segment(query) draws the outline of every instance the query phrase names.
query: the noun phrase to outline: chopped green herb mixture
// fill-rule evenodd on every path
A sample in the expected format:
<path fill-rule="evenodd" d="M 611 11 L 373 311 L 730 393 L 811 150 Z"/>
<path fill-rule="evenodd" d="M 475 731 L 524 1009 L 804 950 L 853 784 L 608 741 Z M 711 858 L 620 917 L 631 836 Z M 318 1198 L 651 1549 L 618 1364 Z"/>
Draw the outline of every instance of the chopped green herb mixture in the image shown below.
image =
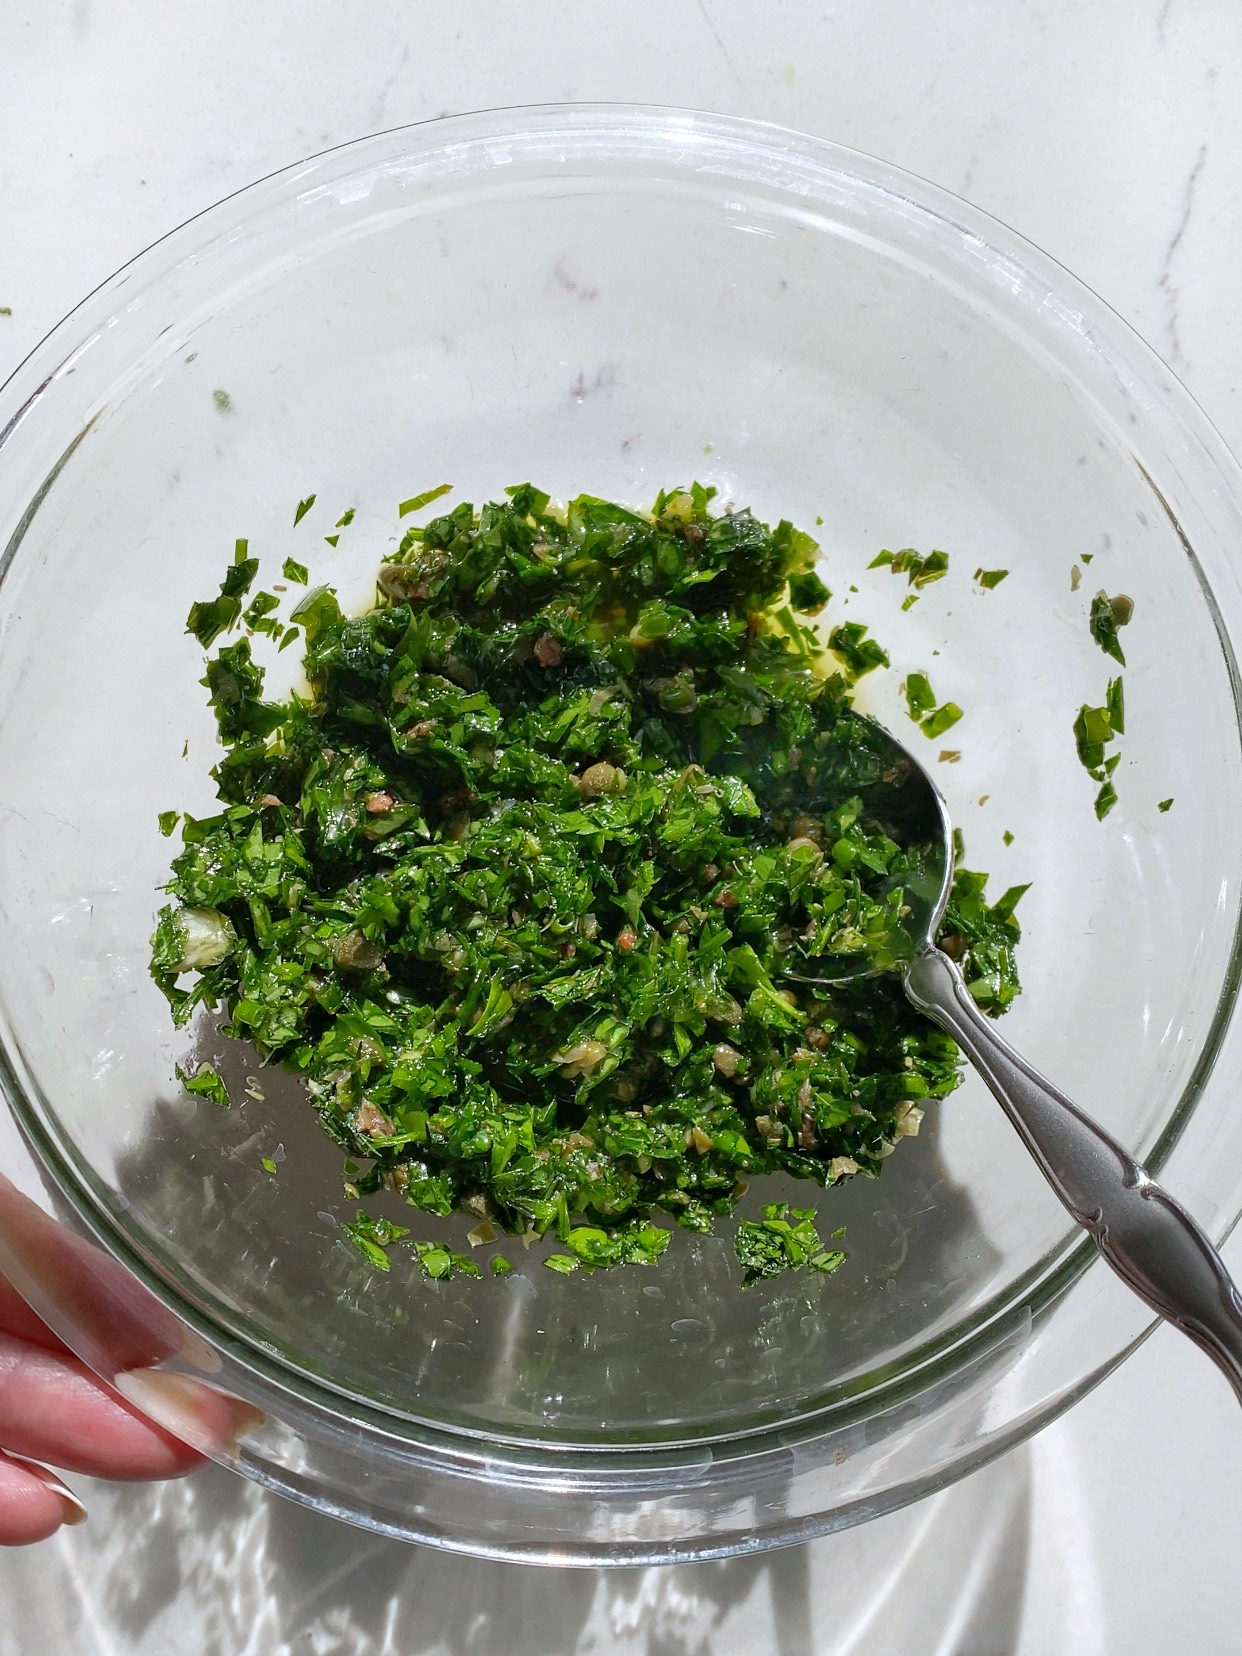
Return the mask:
<path fill-rule="evenodd" d="M 908 880 L 926 855 L 866 804 L 893 780 L 888 747 L 850 706 L 853 681 L 889 659 L 859 624 L 837 625 L 824 644 L 804 618 L 827 603 L 814 541 L 784 521 L 769 529 L 743 509 L 712 513 L 708 488 L 662 492 L 648 514 L 582 495 L 561 512 L 528 484 L 478 510 L 465 503 L 406 534 L 380 568 L 374 609 L 347 617 L 328 586 L 302 594 L 280 644 L 302 629 L 309 693 L 270 702 L 247 635 L 216 649 L 205 669 L 223 751 L 213 772 L 221 809 L 204 820 L 187 816 L 152 946 L 152 972 L 183 1025 L 200 1006 L 223 1007 L 227 1032 L 305 1079 L 310 1105 L 346 1154 L 347 1195 L 392 1191 L 428 1214 L 471 1213 L 485 1235 L 556 1236 L 561 1248 L 544 1262 L 558 1272 L 658 1260 L 671 1235 L 657 1215 L 702 1232 L 735 1208 L 747 1180 L 778 1171 L 826 1185 L 879 1170 L 894 1147 L 960 1079 L 956 1045 L 911 1007 L 891 973 L 816 988 L 802 981 L 826 955 L 882 962 Z M 1015 997 L 1016 887 L 989 905 L 983 875 L 958 870 L 942 937 L 983 1008 L 1000 1013 Z M 843 1254 L 820 1243 L 807 1212 L 770 1207 L 737 1232 L 737 1251 L 747 1281 L 790 1267 L 835 1270 Z M 258 567 L 242 540 L 217 598 L 194 605 L 186 625 L 206 649 L 241 621 L 258 633 L 273 611 L 246 598 Z M 363 1212 L 346 1227 L 355 1245 L 381 1270 L 403 1242 L 433 1279 L 477 1266 Z M 936 735 L 961 715 L 908 679 L 911 713 Z M 183 1084 L 226 1105 L 224 1082 L 205 1064 Z M 446 492 L 440 488 L 401 505 L 405 516 Z"/>
<path fill-rule="evenodd" d="M 843 1250 L 826 1248 L 816 1232 L 813 1209 L 790 1209 L 786 1203 L 765 1205 L 759 1222 L 739 1221 L 735 1238 L 735 1252 L 743 1270 L 744 1286 L 780 1274 L 789 1269 L 808 1269 L 827 1274 L 839 1269 L 847 1257 Z"/>

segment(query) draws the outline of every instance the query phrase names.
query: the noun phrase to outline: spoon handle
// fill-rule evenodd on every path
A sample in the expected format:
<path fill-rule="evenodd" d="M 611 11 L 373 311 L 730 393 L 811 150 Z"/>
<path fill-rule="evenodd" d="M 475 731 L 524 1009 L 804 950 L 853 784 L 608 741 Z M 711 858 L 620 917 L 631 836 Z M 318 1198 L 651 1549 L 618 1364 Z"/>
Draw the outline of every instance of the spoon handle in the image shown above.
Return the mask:
<path fill-rule="evenodd" d="M 1215 1248 L 1191 1215 L 1148 1174 L 1121 1145 L 1014 1051 L 977 1007 L 956 964 L 938 949 L 925 945 L 906 970 L 905 991 L 917 1007 L 952 1034 L 1006 1112 L 1053 1189 L 1075 1220 L 1091 1233 L 1105 1259 L 1136 1294 L 1198 1344 L 1219 1364 L 1242 1402 L 1242 1298 Z"/>

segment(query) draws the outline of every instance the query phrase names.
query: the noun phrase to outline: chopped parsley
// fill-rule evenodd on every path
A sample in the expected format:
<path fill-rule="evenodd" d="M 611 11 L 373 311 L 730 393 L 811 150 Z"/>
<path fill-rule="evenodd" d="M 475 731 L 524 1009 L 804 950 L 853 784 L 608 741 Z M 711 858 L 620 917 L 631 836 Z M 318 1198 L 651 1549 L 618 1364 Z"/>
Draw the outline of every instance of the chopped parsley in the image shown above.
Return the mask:
<path fill-rule="evenodd" d="M 795 610 L 806 615 L 817 615 L 831 599 L 832 594 L 813 570 L 790 574 L 788 583 L 790 603 Z"/>
<path fill-rule="evenodd" d="M 1117 678 L 1109 681 L 1106 693 L 1106 705 L 1112 730 L 1119 735 L 1125 732 L 1124 686 L 1120 674 Z"/>
<path fill-rule="evenodd" d="M 307 567 L 290 557 L 285 559 L 282 568 L 282 572 L 285 579 L 295 584 L 306 585 L 308 581 L 308 572 Z"/>
<path fill-rule="evenodd" d="M 1134 607 L 1133 600 L 1122 593 L 1110 598 L 1105 592 L 1101 591 L 1092 599 L 1089 621 L 1091 635 L 1099 647 L 1124 667 L 1126 660 L 1119 638 L 1119 629 L 1128 624 L 1132 617 Z"/>
<path fill-rule="evenodd" d="M 843 1264 L 847 1256 L 842 1250 L 825 1247 L 816 1231 L 814 1209 L 790 1209 L 786 1202 L 764 1206 L 759 1222 L 739 1221 L 735 1237 L 735 1251 L 743 1272 L 743 1285 L 748 1285 L 781 1274 L 788 1269 L 807 1269 L 830 1274 Z"/>
<path fill-rule="evenodd" d="M 397 1226 L 385 1218 L 375 1219 L 361 1211 L 356 1219 L 342 1224 L 342 1228 L 369 1263 L 384 1271 L 391 1270 L 391 1261 L 386 1250 L 393 1244 L 409 1235 L 408 1227 Z"/>
<path fill-rule="evenodd" d="M 313 493 L 299 501 L 295 510 L 294 524 L 295 528 L 313 507 L 317 498 L 317 494 Z"/>
<path fill-rule="evenodd" d="M 932 738 L 942 735 L 963 717 L 962 709 L 951 701 L 938 705 L 928 677 L 920 672 L 913 672 L 908 675 L 903 687 L 909 717 L 917 724 L 925 736 Z"/>
<path fill-rule="evenodd" d="M 888 667 L 889 656 L 875 640 L 867 637 L 868 627 L 859 623 L 843 623 L 829 635 L 828 648 L 839 656 L 844 665 L 851 683 L 878 667 Z"/>
<path fill-rule="evenodd" d="M 226 574 L 217 597 L 213 600 L 196 603 L 190 609 L 186 623 L 186 631 L 196 637 L 204 648 L 209 647 L 221 633 L 232 628 L 239 619 L 242 609 L 241 599 L 247 594 L 259 569 L 259 560 L 248 556 L 248 541 L 240 539 L 235 542 L 234 560 Z"/>
<path fill-rule="evenodd" d="M 869 564 L 869 568 L 887 567 L 895 574 L 906 574 L 909 584 L 920 589 L 941 578 L 949 571 L 949 555 L 942 551 L 934 550 L 923 556 L 910 547 L 897 552 L 883 551 Z"/>
<path fill-rule="evenodd" d="M 1174 802 L 1173 798 L 1171 797 L 1158 802 L 1158 809 L 1160 813 L 1167 813 L 1171 808 Z"/>
<path fill-rule="evenodd" d="M 963 717 L 963 710 L 954 702 L 946 702 L 935 709 L 933 713 L 921 721 L 920 728 L 925 736 L 933 739 L 943 734 Z"/>
<path fill-rule="evenodd" d="M 1115 734 L 1108 706 L 1093 707 L 1083 704 L 1073 725 L 1077 752 L 1081 763 L 1095 779 L 1099 780 L 1099 772 L 1104 768 L 1104 746 L 1113 740 Z"/>
<path fill-rule="evenodd" d="M 232 1105 L 225 1083 L 212 1065 L 204 1063 L 199 1065 L 192 1077 L 178 1065 L 175 1073 L 189 1094 L 207 1097 L 225 1109 Z"/>
<path fill-rule="evenodd" d="M 412 497 L 400 503 L 398 510 L 399 516 L 404 517 L 410 515 L 452 491 L 452 485 L 446 483 Z M 343 520 L 337 527 L 345 526 Z M 352 518 L 352 511 L 348 516 Z"/>
<path fill-rule="evenodd" d="M 1097 819 L 1102 821 L 1117 803 L 1118 797 L 1115 786 L 1110 778 L 1103 783 L 1096 796 L 1094 803 L 1095 812 Z"/>
<path fill-rule="evenodd" d="M 224 389 L 215 389 L 212 393 L 213 401 L 218 411 L 225 413 L 230 411 L 232 407 L 232 400 L 230 394 Z"/>
<path fill-rule="evenodd" d="M 904 690 L 910 718 L 917 723 L 936 707 L 936 698 L 927 676 L 920 672 L 913 672 L 908 675 L 904 686 Z"/>
<path fill-rule="evenodd" d="M 1121 676 L 1108 682 L 1105 704 L 1099 707 L 1081 706 L 1073 727 L 1078 757 L 1090 776 L 1100 785 L 1094 804 L 1096 816 L 1101 822 L 1117 803 L 1117 793 L 1112 778 L 1120 759 L 1119 753 L 1105 754 L 1105 747 L 1125 731 L 1124 691 Z"/>
<path fill-rule="evenodd" d="M 1008 569 L 987 570 L 980 568 L 975 571 L 974 580 L 983 588 L 987 590 L 995 589 L 1009 574 Z"/>
<path fill-rule="evenodd" d="M 264 699 L 264 670 L 244 634 L 208 656 L 205 681 L 220 732 L 215 815 L 186 817 L 152 946 L 152 973 L 182 1025 L 201 1007 L 223 1009 L 224 1031 L 301 1077 L 323 1127 L 345 1153 L 348 1198 L 392 1192 L 423 1213 L 475 1215 L 480 1236 L 555 1237 L 552 1271 L 655 1263 L 669 1242 L 668 1221 L 705 1233 L 733 1210 L 747 1181 L 776 1172 L 828 1185 L 879 1172 L 892 1149 L 960 1079 L 956 1045 L 910 1005 L 892 973 L 820 987 L 803 981 L 826 956 L 884 963 L 907 881 L 924 869 L 928 847 L 904 842 L 882 807 L 894 784 L 889 746 L 850 705 L 851 684 L 888 658 L 859 624 L 836 626 L 824 645 L 804 616 L 825 601 L 814 541 L 785 521 L 770 529 L 745 510 L 711 511 L 711 488 L 663 491 L 647 513 L 584 495 L 555 511 L 543 492 L 524 484 L 477 510 L 468 503 L 407 532 L 380 568 L 374 608 L 349 617 L 326 585 L 300 595 L 281 644 L 301 628 L 308 690 L 283 702 Z M 958 869 L 942 935 L 982 1007 L 1000 1013 L 1016 995 L 1017 887 L 989 905 L 983 875 Z M 803 1210 L 770 1209 L 738 1233 L 744 1275 L 839 1266 Z M 406 1229 L 361 1213 L 344 1228 L 379 1270 L 403 1242 L 432 1279 L 478 1268 L 438 1243 L 408 1242 Z M 205 647 L 242 621 L 241 600 L 254 575 L 244 541 L 219 598 L 193 607 L 190 629 Z M 227 1103 L 220 1078 L 203 1065 L 185 1086 Z M 932 699 L 923 719 L 946 729 L 961 713 Z"/>
<path fill-rule="evenodd" d="M 474 1276 L 480 1275 L 480 1269 L 472 1260 L 451 1250 L 443 1244 L 427 1241 L 417 1241 L 412 1244 L 423 1273 L 433 1280 L 445 1280 L 458 1273 Z"/>
<path fill-rule="evenodd" d="M 284 629 L 281 623 L 275 619 L 273 613 L 279 606 L 279 601 L 273 594 L 266 592 L 259 592 L 244 613 L 243 620 L 247 628 L 251 631 L 275 636 L 282 633 Z"/>

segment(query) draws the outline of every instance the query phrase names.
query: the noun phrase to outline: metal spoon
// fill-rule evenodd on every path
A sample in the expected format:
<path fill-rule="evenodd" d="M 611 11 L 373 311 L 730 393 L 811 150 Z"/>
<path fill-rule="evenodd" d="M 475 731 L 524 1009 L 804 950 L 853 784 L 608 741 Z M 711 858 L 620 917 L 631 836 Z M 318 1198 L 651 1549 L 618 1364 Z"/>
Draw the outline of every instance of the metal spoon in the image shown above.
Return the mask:
<path fill-rule="evenodd" d="M 904 915 L 883 961 L 824 957 L 799 981 L 828 984 L 884 970 L 899 969 L 908 999 L 955 1039 L 1005 1111 L 1052 1188 L 1075 1221 L 1090 1232 L 1111 1268 L 1156 1312 L 1183 1331 L 1219 1364 L 1242 1402 L 1242 1298 L 1216 1249 L 1194 1219 L 1116 1140 L 1013 1050 L 978 1008 L 956 963 L 936 945 L 953 879 L 953 836 L 947 806 L 934 782 L 915 758 L 875 722 L 867 720 L 877 743 L 892 754 L 881 801 L 873 793 L 867 804 L 907 843 L 933 846 L 924 878 L 904 883 Z"/>

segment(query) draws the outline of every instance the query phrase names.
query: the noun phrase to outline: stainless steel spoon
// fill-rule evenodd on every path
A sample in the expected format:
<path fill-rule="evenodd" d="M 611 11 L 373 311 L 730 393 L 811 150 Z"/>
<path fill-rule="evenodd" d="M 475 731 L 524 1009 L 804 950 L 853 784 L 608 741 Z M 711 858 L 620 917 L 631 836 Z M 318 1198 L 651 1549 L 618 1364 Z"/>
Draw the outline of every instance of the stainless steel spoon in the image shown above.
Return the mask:
<path fill-rule="evenodd" d="M 925 878 L 903 884 L 905 912 L 887 964 L 824 957 L 798 980 L 826 985 L 880 970 L 900 970 L 906 994 L 919 1009 L 952 1035 L 1000 1103 L 1051 1186 L 1074 1220 L 1091 1233 L 1108 1264 L 1151 1308 L 1189 1336 L 1219 1364 L 1242 1402 L 1242 1298 L 1215 1248 L 1190 1214 L 1109 1134 L 1011 1048 L 977 1006 L 956 963 L 936 945 L 953 879 L 953 836 L 947 806 L 936 785 L 917 760 L 881 727 L 867 720 L 892 757 L 881 808 L 887 821 L 900 819 L 900 837 L 908 843 L 928 843 L 941 852 L 939 861 L 932 855 Z"/>

